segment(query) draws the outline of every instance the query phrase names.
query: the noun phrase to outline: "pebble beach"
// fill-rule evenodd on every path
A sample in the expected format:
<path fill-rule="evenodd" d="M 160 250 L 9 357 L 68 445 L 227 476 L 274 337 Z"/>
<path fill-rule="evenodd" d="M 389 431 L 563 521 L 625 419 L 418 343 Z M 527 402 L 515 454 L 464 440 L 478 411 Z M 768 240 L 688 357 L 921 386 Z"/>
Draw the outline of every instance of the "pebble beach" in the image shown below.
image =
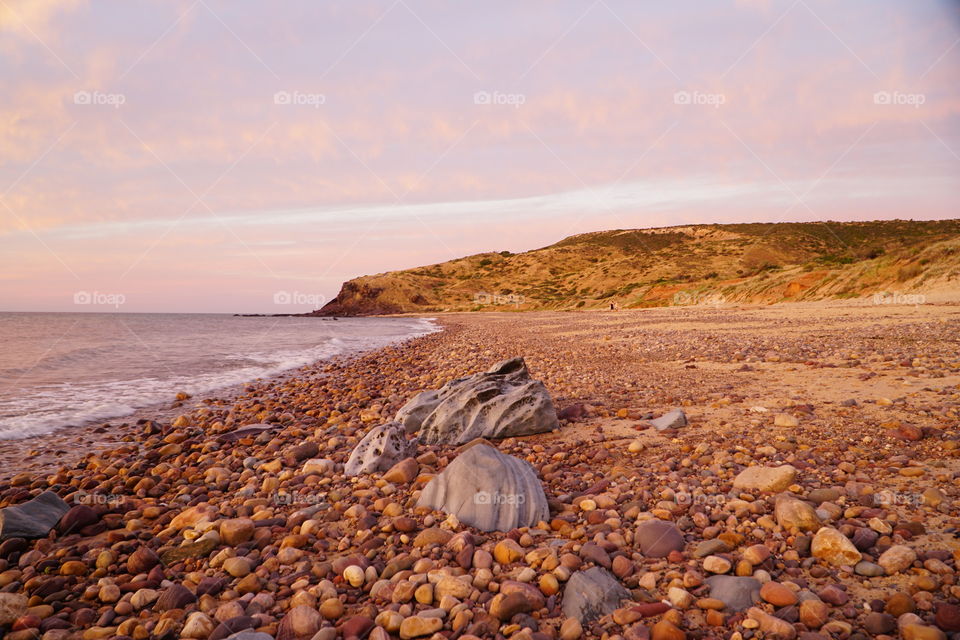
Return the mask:
<path fill-rule="evenodd" d="M 0 625 L 9 639 L 127 639 L 346 640 L 514 638 L 520 640 L 752 638 L 895 638 L 931 640 L 960 637 L 960 508 L 960 304 L 882 305 L 848 301 L 789 305 L 680 307 L 632 311 L 443 314 L 434 319 L 443 331 L 370 352 L 321 362 L 217 396 L 172 398 L 169 406 L 121 424 L 96 424 L 0 445 L 0 507 L 11 507 L 52 491 L 71 507 L 46 536 L 33 539 L 4 536 L 0 546 Z M 529 463 L 543 489 L 550 513 L 532 525 L 504 531 L 478 531 L 452 514 L 417 505 L 426 486 L 465 450 L 464 446 L 418 443 L 408 458 L 382 472 L 348 476 L 343 468 L 358 442 L 373 428 L 388 422 L 411 397 L 519 355 L 551 395 L 560 419 L 554 432 L 489 441 L 497 451 Z M 659 431 L 648 422 L 680 407 L 687 425 Z M 572 599 L 595 597 L 583 615 L 569 615 Z M 233 433 L 252 424 L 263 430 Z"/>

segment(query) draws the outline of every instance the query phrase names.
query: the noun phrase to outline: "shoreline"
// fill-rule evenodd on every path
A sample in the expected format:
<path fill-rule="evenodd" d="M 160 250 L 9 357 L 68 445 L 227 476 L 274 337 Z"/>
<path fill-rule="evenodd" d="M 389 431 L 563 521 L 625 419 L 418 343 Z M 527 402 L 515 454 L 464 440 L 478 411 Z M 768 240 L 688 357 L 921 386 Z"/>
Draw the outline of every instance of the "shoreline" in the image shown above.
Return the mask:
<path fill-rule="evenodd" d="M 758 601 L 750 615 L 716 606 L 705 576 L 745 571 L 793 592 L 818 594 L 823 618 L 864 630 L 870 609 L 899 606 L 908 597 L 919 622 L 929 626 L 942 605 L 960 614 L 960 544 L 953 535 L 960 527 L 960 305 L 911 308 L 841 305 L 832 307 L 779 306 L 745 309 L 680 308 L 606 313 L 533 312 L 434 315 L 443 331 L 292 371 L 288 377 L 246 385 L 241 394 L 194 410 L 187 424 L 164 423 L 148 434 L 135 426 L 110 434 L 120 442 L 48 476 L 26 472 L 0 485 L 2 504 L 18 503 L 51 487 L 68 501 L 90 495 L 97 527 L 35 543 L 38 554 L 1 557 L 9 591 L 23 591 L 20 579 L 57 596 L 39 618 L 62 621 L 84 638 L 145 637 L 160 630 L 202 639 L 234 617 L 275 638 L 301 637 L 331 640 L 341 637 L 396 637 L 401 622 L 455 635 L 537 640 L 610 637 L 642 638 L 656 622 L 704 636 L 722 629 L 784 631 L 770 620 L 781 605 Z M 346 477 L 342 467 L 361 436 L 391 418 L 414 395 L 514 356 L 524 356 L 532 377 L 544 383 L 559 411 L 580 407 L 553 432 L 492 442 L 499 451 L 530 463 L 550 503 L 550 517 L 535 527 L 505 532 L 480 532 L 416 503 L 427 482 L 457 458 L 460 447 L 419 444 L 412 470 Z M 576 635 L 563 612 L 564 587 L 572 572 L 592 566 L 611 567 L 631 601 L 600 621 L 585 621 Z M 816 510 L 816 521 L 847 536 L 876 535 L 861 551 L 869 576 L 811 555 L 812 530 L 792 530 L 775 504 L 781 491 Z M 748 466 L 790 466 L 792 484 L 773 491 L 732 485 Z M 680 547 L 661 558 L 644 552 L 643 522 L 663 521 L 678 529 Z M 659 415 L 682 406 L 690 424 L 677 430 L 656 433 L 641 420 L 645 414 Z M 916 567 L 875 574 L 882 553 L 895 546 L 914 552 Z M 278 425 L 271 433 L 224 445 L 217 435 L 265 420 Z M 167 594 L 162 614 L 143 606 L 148 592 Z M 517 594 L 519 613 L 501 610 L 504 589 Z M 663 601 L 656 613 L 638 614 L 636 609 Z M 116 583 L 119 602 L 102 589 Z M 828 595 L 841 589 L 850 604 Z"/>

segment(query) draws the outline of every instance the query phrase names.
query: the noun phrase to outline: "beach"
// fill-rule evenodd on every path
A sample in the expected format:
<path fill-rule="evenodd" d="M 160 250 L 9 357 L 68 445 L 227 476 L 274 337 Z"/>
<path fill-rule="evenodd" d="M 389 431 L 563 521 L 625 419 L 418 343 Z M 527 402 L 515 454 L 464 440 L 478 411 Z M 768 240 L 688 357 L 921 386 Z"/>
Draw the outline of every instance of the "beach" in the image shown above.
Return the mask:
<path fill-rule="evenodd" d="M 933 637 L 960 629 L 956 558 L 960 388 L 960 304 L 872 304 L 868 300 L 761 306 L 711 305 L 630 311 L 440 314 L 434 320 L 444 331 L 356 355 L 338 357 L 207 396 L 171 399 L 168 407 L 120 420 L 0 444 L 2 505 L 18 504 L 49 489 L 68 502 L 75 525 L 38 542 L 0 543 L 0 588 L 8 594 L 28 594 L 27 610 L 18 609 L 7 638 L 223 638 L 248 628 L 279 638 L 495 637 L 536 638 L 678 638 L 816 634 Z M 537 474 L 550 505 L 550 517 L 532 527 L 484 533 L 416 503 L 426 484 L 458 457 L 459 446 L 420 443 L 405 468 L 347 478 L 342 466 L 367 431 L 390 420 L 412 396 L 520 355 L 533 378 L 543 382 L 561 416 L 559 430 L 491 442 L 499 451 L 527 462 Z M 564 587 L 571 575 L 594 566 L 609 570 L 629 596 L 606 615 L 583 623 L 563 614 Z M 756 578 L 763 587 L 752 607 L 734 611 L 707 581 L 711 575 Z M 643 552 L 646 521 L 667 522 L 680 537 L 677 548 L 662 556 Z M 792 468 L 789 482 L 775 488 L 733 482 L 748 466 Z M 689 424 L 662 431 L 650 427 L 648 420 L 681 407 Z M 250 424 L 270 425 L 263 433 L 226 441 L 223 435 Z M 827 528 L 852 541 L 857 557 L 824 532 Z"/>

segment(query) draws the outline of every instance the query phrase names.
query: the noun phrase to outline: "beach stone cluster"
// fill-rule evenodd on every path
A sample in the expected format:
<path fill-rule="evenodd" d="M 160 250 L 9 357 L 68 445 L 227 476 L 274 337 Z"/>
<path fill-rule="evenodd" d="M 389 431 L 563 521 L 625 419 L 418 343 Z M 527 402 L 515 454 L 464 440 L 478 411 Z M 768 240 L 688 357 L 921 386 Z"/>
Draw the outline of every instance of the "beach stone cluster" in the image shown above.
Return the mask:
<path fill-rule="evenodd" d="M 811 324 L 743 313 L 752 330 L 733 341 L 724 329 L 732 314 L 717 314 L 715 334 L 683 332 L 673 316 L 645 315 L 635 320 L 563 314 L 478 320 L 452 317 L 444 332 L 358 356 L 311 366 L 288 378 L 250 383 L 239 396 L 199 398 L 172 417 L 115 427 L 110 445 L 81 454 L 50 472 L 17 471 L 0 485 L 0 521 L 12 524 L 35 512 L 35 529 L 0 529 L 0 633 L 13 640 L 169 639 L 348 640 L 513 638 L 519 640 L 864 639 L 947 640 L 960 632 L 957 495 L 960 478 L 960 329 L 956 322 L 906 321 L 884 329 L 839 317 L 834 341 L 811 342 Z M 531 435 L 439 442 L 409 428 L 397 413 L 413 398 L 486 368 L 507 379 L 520 369 L 498 365 L 520 352 L 556 405 L 557 426 Z M 846 382 L 831 386 L 858 398 L 807 395 L 828 374 Z M 878 397 L 871 388 L 910 380 L 905 392 Z M 590 342 L 573 358 L 568 333 Z M 563 336 L 552 336 L 550 325 L 564 326 Z"/>

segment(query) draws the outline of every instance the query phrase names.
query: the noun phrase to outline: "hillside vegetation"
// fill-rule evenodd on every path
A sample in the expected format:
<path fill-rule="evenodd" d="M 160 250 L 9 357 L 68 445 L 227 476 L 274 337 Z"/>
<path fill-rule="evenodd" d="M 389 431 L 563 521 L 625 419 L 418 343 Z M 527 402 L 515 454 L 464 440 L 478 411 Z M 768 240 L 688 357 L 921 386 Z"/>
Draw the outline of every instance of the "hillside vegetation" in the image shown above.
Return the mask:
<path fill-rule="evenodd" d="M 572 236 L 544 248 L 517 254 L 506 252 L 483 253 L 428 266 L 356 278 L 345 283 L 338 296 L 315 314 L 324 315 L 364 315 L 410 312 L 565 309 L 629 308 L 722 303 L 764 303 L 918 293 L 960 286 L 960 220 L 934 221 L 897 221 L 702 225 L 648 229 L 603 231 Z"/>

